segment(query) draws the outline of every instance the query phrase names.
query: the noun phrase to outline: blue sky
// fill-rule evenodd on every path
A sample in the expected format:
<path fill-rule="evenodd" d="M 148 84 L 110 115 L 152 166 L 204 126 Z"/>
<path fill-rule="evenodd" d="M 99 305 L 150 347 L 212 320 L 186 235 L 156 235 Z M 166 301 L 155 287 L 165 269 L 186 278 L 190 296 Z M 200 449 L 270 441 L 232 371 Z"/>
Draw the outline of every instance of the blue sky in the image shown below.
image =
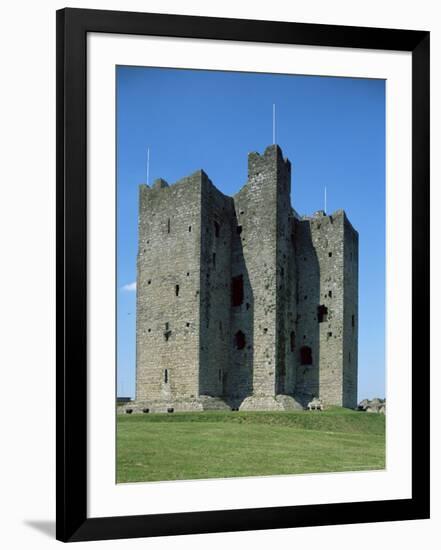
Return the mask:
<path fill-rule="evenodd" d="M 327 213 L 343 208 L 359 235 L 359 398 L 385 395 L 385 82 L 381 80 L 184 70 L 118 66 L 117 72 L 117 341 L 118 395 L 135 395 L 135 371 L 136 275 L 138 184 L 146 182 L 146 150 L 150 147 L 150 183 L 159 176 L 172 183 L 202 167 L 221 192 L 231 195 L 237 192 L 247 180 L 247 154 L 252 151 L 262 152 L 272 141 L 272 104 L 276 104 L 276 141 L 292 164 L 292 205 L 301 214 L 310 214 L 324 207 L 324 187 L 327 187 Z"/>

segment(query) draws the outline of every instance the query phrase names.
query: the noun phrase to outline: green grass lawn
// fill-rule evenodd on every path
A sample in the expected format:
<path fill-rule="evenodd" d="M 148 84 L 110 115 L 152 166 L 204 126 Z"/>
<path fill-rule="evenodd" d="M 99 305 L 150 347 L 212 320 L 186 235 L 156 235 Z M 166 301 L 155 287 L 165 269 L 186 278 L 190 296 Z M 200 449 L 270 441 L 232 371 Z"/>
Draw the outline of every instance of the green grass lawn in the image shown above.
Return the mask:
<path fill-rule="evenodd" d="M 295 411 L 291 412 L 201 412 L 161 414 L 117 415 L 117 483 L 128 482 L 273 475 L 384 469 L 385 465 L 385 419 L 383 415 L 358 412 L 338 408 L 322 412 Z"/>

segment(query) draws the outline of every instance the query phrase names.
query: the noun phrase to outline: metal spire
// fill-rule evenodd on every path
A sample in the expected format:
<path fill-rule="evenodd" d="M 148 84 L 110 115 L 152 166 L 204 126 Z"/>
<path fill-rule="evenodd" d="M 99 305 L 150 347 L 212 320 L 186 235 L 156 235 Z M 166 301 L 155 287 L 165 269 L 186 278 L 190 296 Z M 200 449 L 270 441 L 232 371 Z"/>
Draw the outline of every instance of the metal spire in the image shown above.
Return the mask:
<path fill-rule="evenodd" d="M 276 142 L 276 106 L 277 105 L 273 104 L 273 144 L 277 143 Z"/>

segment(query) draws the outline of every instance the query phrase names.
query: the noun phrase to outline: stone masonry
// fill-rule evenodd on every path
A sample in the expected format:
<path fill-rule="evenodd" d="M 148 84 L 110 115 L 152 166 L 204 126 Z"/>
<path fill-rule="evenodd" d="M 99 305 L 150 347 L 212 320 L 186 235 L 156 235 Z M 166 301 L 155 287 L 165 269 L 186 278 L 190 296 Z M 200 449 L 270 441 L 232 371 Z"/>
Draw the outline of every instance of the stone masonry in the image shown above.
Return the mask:
<path fill-rule="evenodd" d="M 220 192 L 202 170 L 171 185 L 159 178 L 151 188 L 141 184 L 139 195 L 139 237 L 137 271 L 136 400 L 125 407 L 137 412 L 221 409 L 276 410 L 302 408 L 316 396 L 325 404 L 354 408 L 357 402 L 358 264 L 358 235 L 342 209 L 329 216 L 322 210 L 310 217 L 299 217 L 291 205 L 291 165 L 276 144 L 267 148 L 263 155 L 251 153 L 248 158 L 248 181 L 235 196 L 229 197 Z"/>

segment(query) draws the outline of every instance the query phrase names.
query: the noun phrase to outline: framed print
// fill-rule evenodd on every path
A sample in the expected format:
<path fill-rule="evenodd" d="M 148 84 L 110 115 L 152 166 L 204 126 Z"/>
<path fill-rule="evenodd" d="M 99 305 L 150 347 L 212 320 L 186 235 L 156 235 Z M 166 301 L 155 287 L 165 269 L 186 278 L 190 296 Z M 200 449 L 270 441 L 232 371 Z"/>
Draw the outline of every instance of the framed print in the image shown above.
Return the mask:
<path fill-rule="evenodd" d="M 62 542 L 413 519 L 429 517 L 429 32 L 73 9 L 57 11 L 57 537 Z"/>

